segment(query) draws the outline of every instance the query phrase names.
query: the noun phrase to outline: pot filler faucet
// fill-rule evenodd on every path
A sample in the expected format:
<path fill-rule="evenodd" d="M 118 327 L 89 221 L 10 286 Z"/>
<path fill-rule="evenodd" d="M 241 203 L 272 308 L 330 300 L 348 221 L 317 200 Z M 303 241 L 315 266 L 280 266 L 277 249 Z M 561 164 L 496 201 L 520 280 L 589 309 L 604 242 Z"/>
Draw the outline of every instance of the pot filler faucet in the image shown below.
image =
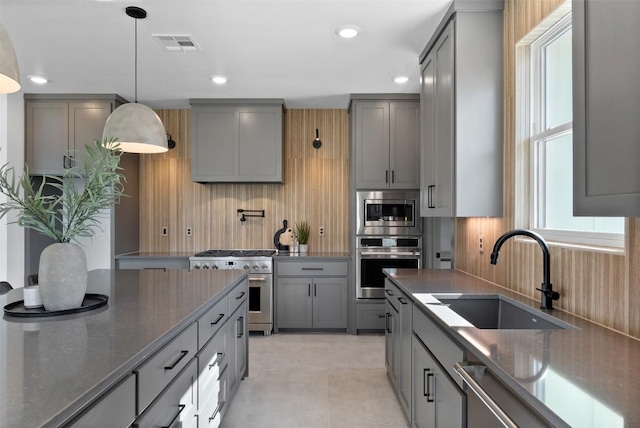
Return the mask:
<path fill-rule="evenodd" d="M 553 309 L 552 301 L 559 299 L 559 293 L 552 290 L 552 285 L 550 281 L 550 253 L 548 245 L 542 237 L 536 233 L 525 229 L 515 229 L 507 232 L 500 236 L 494 245 L 490 258 L 490 262 L 493 266 L 497 264 L 500 248 L 509 238 L 520 235 L 529 237 L 535 240 L 541 248 L 543 253 L 543 281 L 540 288 L 535 289 L 542 293 L 541 298 L 541 309 Z"/>

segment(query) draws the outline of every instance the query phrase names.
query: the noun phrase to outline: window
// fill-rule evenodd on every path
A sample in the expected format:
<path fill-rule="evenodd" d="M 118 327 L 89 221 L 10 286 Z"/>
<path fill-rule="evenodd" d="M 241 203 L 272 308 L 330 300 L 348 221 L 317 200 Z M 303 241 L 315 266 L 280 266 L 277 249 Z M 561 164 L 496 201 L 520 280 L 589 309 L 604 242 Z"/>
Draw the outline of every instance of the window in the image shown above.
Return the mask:
<path fill-rule="evenodd" d="M 519 216 L 524 223 L 550 241 L 613 247 L 624 247 L 624 218 L 602 217 L 573 217 L 572 93 L 572 54 L 571 15 L 565 6 L 538 27 L 518 45 L 517 62 L 518 129 L 519 141 L 527 148 L 519 152 L 526 160 L 519 163 L 528 166 L 529 173 L 517 175 L 527 182 L 521 184 L 528 189 L 528 201 L 523 201 L 517 206 L 529 212 Z"/>

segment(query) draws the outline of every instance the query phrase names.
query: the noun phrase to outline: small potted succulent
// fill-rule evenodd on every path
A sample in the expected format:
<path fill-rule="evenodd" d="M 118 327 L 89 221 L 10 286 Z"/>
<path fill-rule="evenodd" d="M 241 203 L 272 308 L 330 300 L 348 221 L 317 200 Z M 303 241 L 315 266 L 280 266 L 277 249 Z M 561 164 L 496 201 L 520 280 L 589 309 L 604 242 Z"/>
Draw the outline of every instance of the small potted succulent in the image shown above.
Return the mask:
<path fill-rule="evenodd" d="M 61 177 L 45 176 L 40 186 L 33 187 L 26 164 L 22 177 L 17 180 L 14 168 L 7 164 L 0 168 L 0 193 L 6 197 L 6 201 L 0 204 L 0 219 L 15 209 L 18 213 L 16 223 L 23 227 L 33 229 L 57 242 L 42 250 L 38 275 L 39 293 L 46 311 L 56 311 L 76 308 L 81 306 L 86 291 L 87 273 L 86 255 L 83 249 L 73 242 L 79 237 L 91 237 L 100 225 L 99 220 L 112 205 L 118 202 L 123 193 L 124 177 L 120 172 L 119 162 L 122 152 L 113 138 L 102 142 L 96 140 L 93 145 L 88 145 L 77 166 L 67 169 Z M 57 192 L 47 192 L 47 187 L 54 188 Z"/>
<path fill-rule="evenodd" d="M 295 231 L 299 245 L 300 252 L 308 252 L 308 243 L 310 235 L 310 228 L 309 224 L 305 221 L 296 224 Z"/>

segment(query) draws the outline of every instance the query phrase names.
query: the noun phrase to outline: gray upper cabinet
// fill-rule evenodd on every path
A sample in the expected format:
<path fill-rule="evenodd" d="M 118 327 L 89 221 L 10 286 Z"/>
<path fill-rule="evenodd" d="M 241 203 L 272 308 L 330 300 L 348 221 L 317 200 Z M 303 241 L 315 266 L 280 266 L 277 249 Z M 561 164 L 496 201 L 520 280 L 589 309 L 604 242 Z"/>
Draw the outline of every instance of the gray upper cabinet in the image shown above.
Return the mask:
<path fill-rule="evenodd" d="M 198 182 L 264 182 L 283 183 L 283 125 L 284 101 L 280 99 L 231 100 L 227 99 L 191 99 L 192 145 L 192 180 Z"/>
<path fill-rule="evenodd" d="M 447 217 L 502 216 L 503 140 L 503 2 L 483 2 L 476 7 L 467 2 L 454 2 L 421 56 L 421 164 L 420 168 L 421 212 L 422 217 Z"/>
<path fill-rule="evenodd" d="M 420 135 L 419 94 L 354 94 L 351 98 L 350 110 L 351 116 L 351 135 L 354 152 L 353 160 L 356 189 L 419 189 L 420 166 L 419 159 Z"/>
<path fill-rule="evenodd" d="M 91 144 L 96 140 L 101 140 L 105 122 L 113 110 L 126 101 L 115 95 L 53 95 L 25 94 L 26 123 L 26 161 L 31 175 L 62 175 L 65 169 L 74 165 L 74 160 L 80 160 L 86 144 Z"/>
<path fill-rule="evenodd" d="M 640 38 L 640 27 L 637 22 L 640 15 L 640 1 L 610 1 L 574 0 L 572 5 L 573 59 L 574 215 L 636 217 L 640 215 L 640 169 L 637 164 L 640 157 L 640 121 L 636 118 L 640 107 L 640 58 L 637 54 L 637 42 Z"/>

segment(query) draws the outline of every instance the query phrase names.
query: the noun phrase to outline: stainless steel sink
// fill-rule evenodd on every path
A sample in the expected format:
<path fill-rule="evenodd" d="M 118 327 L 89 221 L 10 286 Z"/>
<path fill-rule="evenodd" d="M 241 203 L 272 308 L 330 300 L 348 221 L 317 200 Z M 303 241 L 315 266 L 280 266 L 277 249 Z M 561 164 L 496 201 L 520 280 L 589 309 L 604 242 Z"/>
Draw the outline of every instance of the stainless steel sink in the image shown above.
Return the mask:
<path fill-rule="evenodd" d="M 441 297 L 434 295 L 442 304 L 448 307 L 477 328 L 482 329 L 572 329 L 574 326 L 516 301 L 500 295 L 463 295 L 452 297 Z"/>

